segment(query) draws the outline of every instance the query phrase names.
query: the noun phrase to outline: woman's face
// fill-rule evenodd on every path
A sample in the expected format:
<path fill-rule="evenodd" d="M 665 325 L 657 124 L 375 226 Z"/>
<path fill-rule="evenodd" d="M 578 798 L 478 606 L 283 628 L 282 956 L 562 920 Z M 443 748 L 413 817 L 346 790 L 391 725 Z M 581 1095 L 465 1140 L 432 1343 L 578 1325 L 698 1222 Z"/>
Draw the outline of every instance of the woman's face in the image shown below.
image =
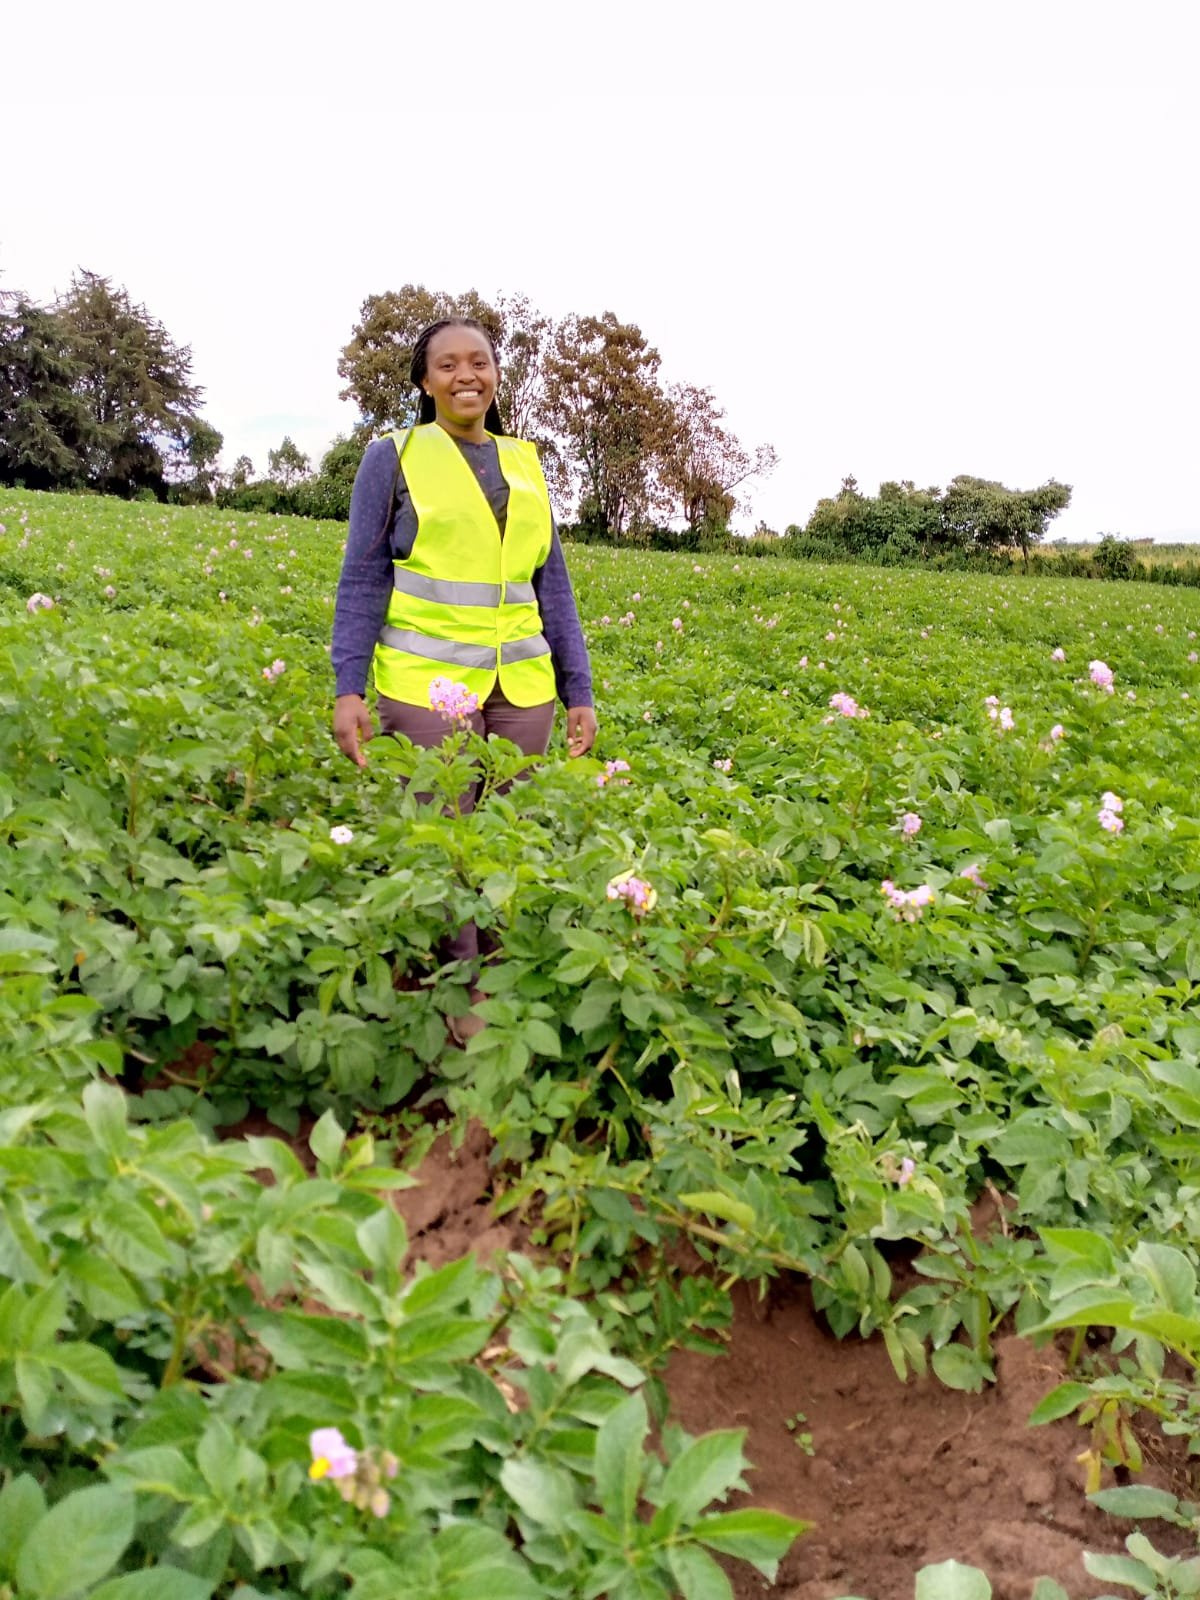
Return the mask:
<path fill-rule="evenodd" d="M 423 388 L 434 400 L 438 415 L 458 425 L 470 425 L 484 416 L 496 393 L 499 377 L 488 340 L 480 331 L 469 327 L 452 326 L 438 331 L 430 342 Z"/>

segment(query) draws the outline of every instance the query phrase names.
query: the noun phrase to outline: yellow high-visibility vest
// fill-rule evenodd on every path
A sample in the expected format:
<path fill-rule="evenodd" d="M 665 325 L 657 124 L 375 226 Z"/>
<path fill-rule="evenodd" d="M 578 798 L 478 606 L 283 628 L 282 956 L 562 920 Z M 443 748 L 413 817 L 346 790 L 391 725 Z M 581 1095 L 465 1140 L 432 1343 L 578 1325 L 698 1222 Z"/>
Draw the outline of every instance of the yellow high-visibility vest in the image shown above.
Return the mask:
<path fill-rule="evenodd" d="M 555 698 L 555 680 L 549 645 L 544 636 L 531 578 L 549 554 L 552 536 L 551 506 L 535 445 L 525 440 L 490 434 L 497 444 L 500 468 L 510 490 L 504 538 L 476 475 L 452 437 L 436 421 L 390 437 L 402 456 L 404 476 L 417 520 L 417 532 L 409 559 L 394 562 L 394 587 L 374 655 L 376 690 L 392 699 L 429 708 L 429 683 L 439 676 L 463 683 L 483 703 L 499 678 L 502 693 L 516 707 L 540 704 Z"/>

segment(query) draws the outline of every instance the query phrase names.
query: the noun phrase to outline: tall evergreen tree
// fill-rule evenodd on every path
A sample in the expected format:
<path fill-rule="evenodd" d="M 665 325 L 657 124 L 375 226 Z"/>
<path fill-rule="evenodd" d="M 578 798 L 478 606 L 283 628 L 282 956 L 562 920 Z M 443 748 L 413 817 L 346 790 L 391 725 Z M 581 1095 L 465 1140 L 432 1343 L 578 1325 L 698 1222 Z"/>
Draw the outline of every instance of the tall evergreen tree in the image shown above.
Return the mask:
<path fill-rule="evenodd" d="M 20 482 L 31 488 L 74 488 L 86 482 L 88 453 L 97 432 L 90 410 L 77 388 L 84 369 L 73 348 L 70 332 L 60 317 L 18 293 L 8 293 L 0 307 L 0 483 Z"/>
<path fill-rule="evenodd" d="M 186 442 L 203 391 L 191 383 L 191 348 L 177 345 L 145 307 L 134 303 L 127 291 L 98 274 L 81 270 L 54 309 L 69 333 L 71 355 L 81 369 L 74 385 L 94 426 L 86 442 L 86 474 L 88 483 L 102 491 L 130 494 L 146 486 L 161 492 L 163 484 L 163 443 L 170 440 Z"/>

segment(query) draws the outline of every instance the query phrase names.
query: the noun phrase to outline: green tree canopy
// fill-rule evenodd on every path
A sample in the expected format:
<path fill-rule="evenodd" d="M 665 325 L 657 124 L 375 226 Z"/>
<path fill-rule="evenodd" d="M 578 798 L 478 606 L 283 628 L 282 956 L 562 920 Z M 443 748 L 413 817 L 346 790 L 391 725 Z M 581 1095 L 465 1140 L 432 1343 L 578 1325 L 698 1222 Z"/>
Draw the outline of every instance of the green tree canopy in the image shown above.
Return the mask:
<path fill-rule="evenodd" d="M 606 533 L 621 534 L 632 520 L 646 515 L 654 496 L 653 467 L 669 431 L 672 413 L 658 383 L 659 355 L 635 324 L 624 324 L 609 310 L 601 316 L 570 316 L 557 326 L 545 359 L 543 414 L 565 441 L 565 454 L 580 484 L 580 517 Z"/>
<path fill-rule="evenodd" d="M 1070 504 L 1071 488 L 1052 479 L 1032 490 L 1009 490 L 998 482 L 960 474 L 952 480 L 942 500 L 942 523 L 963 541 L 981 548 L 1019 548 L 1026 563 L 1031 545 L 1042 542 L 1049 521 Z"/>
<path fill-rule="evenodd" d="M 289 436 L 285 436 L 279 448 L 268 452 L 268 470 L 270 479 L 280 483 L 286 488 L 290 488 L 297 480 L 306 476 L 311 470 L 310 458 L 298 448 Z"/>

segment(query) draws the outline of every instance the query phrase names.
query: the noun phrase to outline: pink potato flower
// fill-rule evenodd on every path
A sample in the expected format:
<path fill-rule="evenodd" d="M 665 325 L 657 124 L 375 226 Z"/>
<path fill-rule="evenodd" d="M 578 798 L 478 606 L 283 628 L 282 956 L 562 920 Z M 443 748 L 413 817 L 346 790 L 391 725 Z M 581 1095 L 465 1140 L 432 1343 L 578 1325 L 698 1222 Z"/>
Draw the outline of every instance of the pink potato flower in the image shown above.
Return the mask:
<path fill-rule="evenodd" d="M 313 1459 L 309 1469 L 309 1477 L 316 1482 L 326 1477 L 335 1480 L 351 1477 L 356 1473 L 358 1464 L 357 1452 L 347 1443 L 338 1428 L 321 1428 L 310 1433 L 310 1449 Z"/>
<path fill-rule="evenodd" d="M 630 870 L 613 878 L 606 886 L 606 897 L 610 900 L 623 900 L 635 917 L 641 917 L 654 908 L 657 902 L 657 892 L 648 882 L 638 877 Z"/>
<path fill-rule="evenodd" d="M 451 724 L 465 725 L 478 709 L 479 703 L 477 694 L 470 692 L 464 684 L 444 676 L 432 679 L 429 686 L 430 707 Z"/>
<path fill-rule="evenodd" d="M 986 891 L 988 886 L 982 875 L 978 864 L 972 863 L 962 869 L 959 874 L 960 878 L 966 881 L 979 891 Z"/>
<path fill-rule="evenodd" d="M 906 837 L 914 837 L 922 828 L 922 818 L 914 812 L 905 812 L 901 818 L 900 827 L 901 833 Z"/>
<path fill-rule="evenodd" d="M 628 785 L 631 780 L 623 775 L 631 771 L 630 764 L 622 759 L 618 759 L 606 762 L 604 772 L 596 776 L 596 784 L 600 787 L 605 787 L 611 782 L 620 785 Z"/>
<path fill-rule="evenodd" d="M 54 609 L 55 602 L 50 596 L 41 592 L 35 592 L 26 600 L 26 611 L 32 614 L 40 610 Z"/>
<path fill-rule="evenodd" d="M 1114 693 L 1113 683 L 1114 674 L 1111 668 L 1103 661 L 1097 659 L 1089 662 L 1089 676 L 1093 684 L 1108 693 Z"/>
<path fill-rule="evenodd" d="M 862 718 L 868 715 L 867 709 L 861 707 L 853 697 L 845 692 L 839 691 L 829 698 L 828 705 L 845 718 Z"/>
<path fill-rule="evenodd" d="M 884 879 L 881 885 L 881 892 L 887 900 L 890 908 L 898 918 L 907 922 L 914 922 L 919 919 L 926 907 L 934 902 L 936 895 L 932 887 L 926 884 L 909 891 L 899 890 L 890 879 Z"/>

